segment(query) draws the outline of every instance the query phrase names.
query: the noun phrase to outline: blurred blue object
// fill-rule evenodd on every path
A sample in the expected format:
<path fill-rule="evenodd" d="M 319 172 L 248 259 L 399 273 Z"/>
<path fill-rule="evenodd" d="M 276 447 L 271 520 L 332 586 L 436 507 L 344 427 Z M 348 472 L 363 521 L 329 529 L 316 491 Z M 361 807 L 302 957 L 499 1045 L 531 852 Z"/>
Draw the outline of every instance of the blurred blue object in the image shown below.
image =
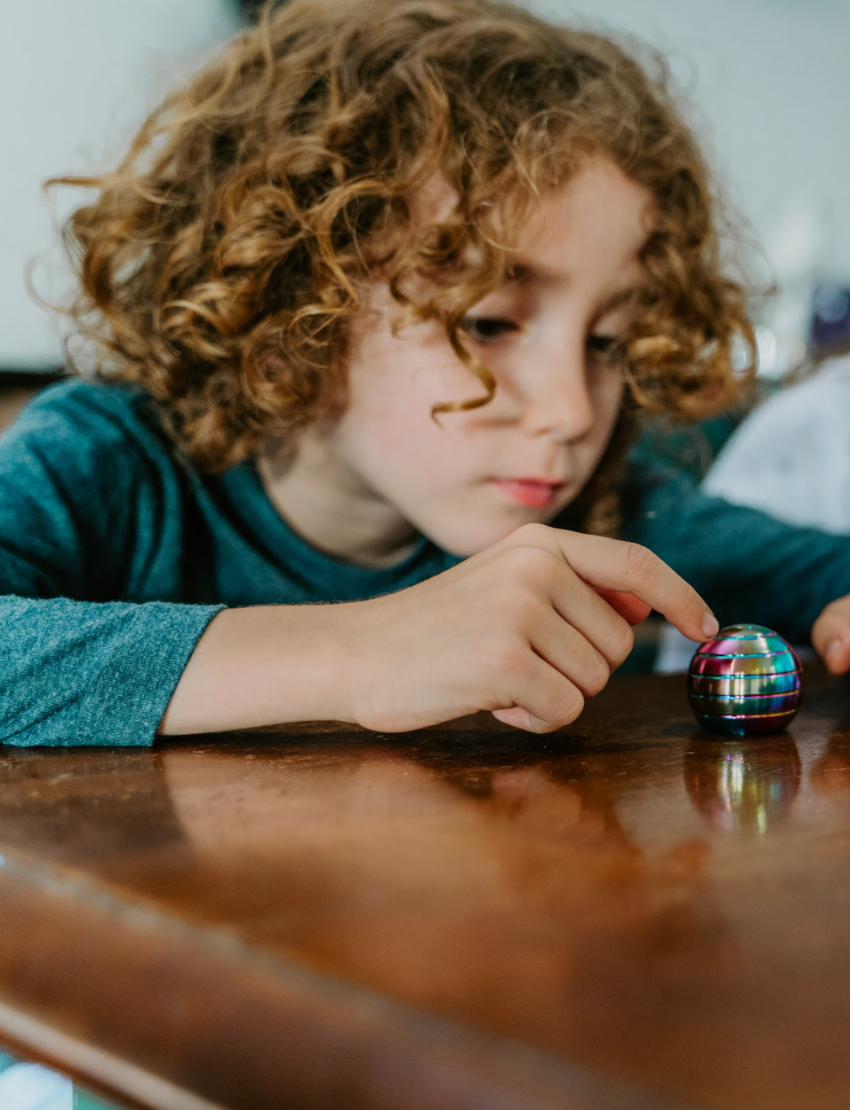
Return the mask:
<path fill-rule="evenodd" d="M 13 1061 L 10 1057 L 4 1056 L 3 1063 L 7 1064 L 0 1073 L 0 1106 L 5 1110 L 73 1110 L 74 1094 L 72 1083 L 69 1079 L 41 1065 Z"/>
<path fill-rule="evenodd" d="M 825 354 L 850 343 L 850 285 L 829 282 L 816 285 L 813 301 L 813 311 L 810 330 L 810 343 L 812 352 L 816 357 Z"/>

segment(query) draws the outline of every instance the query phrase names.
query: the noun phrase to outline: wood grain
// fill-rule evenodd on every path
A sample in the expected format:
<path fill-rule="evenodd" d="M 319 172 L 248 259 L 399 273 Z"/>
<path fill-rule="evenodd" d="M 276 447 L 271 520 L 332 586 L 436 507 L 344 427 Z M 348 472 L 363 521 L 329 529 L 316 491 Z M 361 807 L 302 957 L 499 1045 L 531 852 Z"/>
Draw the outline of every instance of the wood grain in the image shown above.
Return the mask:
<path fill-rule="evenodd" d="M 573 727 L 543 739 L 517 733 L 483 717 L 396 737 L 325 725 L 163 744 L 155 749 L 2 750 L 0 771 L 0 1040 L 6 1013 L 18 1014 L 96 1053 L 83 1068 L 70 1047 L 63 1062 L 117 1092 L 141 1097 L 138 1086 L 91 1059 L 113 1059 L 189 1098 L 231 1108 L 549 1108 L 713 1107 L 728 1110 L 823 1110 L 850 1105 L 850 686 L 814 670 L 801 713 L 785 735 L 729 744 L 699 732 L 688 711 L 682 677 L 616 677 Z M 170 1110 L 153 1086 L 141 1101 Z"/>

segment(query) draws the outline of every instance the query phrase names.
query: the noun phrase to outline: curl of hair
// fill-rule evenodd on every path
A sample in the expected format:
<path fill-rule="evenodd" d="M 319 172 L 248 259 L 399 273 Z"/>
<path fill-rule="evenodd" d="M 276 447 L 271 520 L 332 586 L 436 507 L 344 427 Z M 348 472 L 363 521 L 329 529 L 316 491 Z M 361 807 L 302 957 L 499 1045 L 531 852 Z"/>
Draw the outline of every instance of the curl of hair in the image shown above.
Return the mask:
<path fill-rule="evenodd" d="M 345 395 L 345 357 L 349 329 L 379 271 L 409 319 L 440 319 L 456 352 L 483 385 L 481 398 L 443 411 L 487 403 L 495 388 L 494 378 L 460 327 L 467 311 L 505 279 L 523 222 L 541 192 L 566 180 L 587 158 L 605 156 L 654 195 L 659 219 L 642 255 L 647 275 L 644 308 L 624 342 L 628 380 L 637 406 L 696 419 L 725 407 L 738 391 L 743 374 L 732 365 L 739 348 L 752 366 L 754 349 L 743 287 L 721 273 L 713 192 L 706 167 L 660 73 L 653 79 L 629 54 L 604 36 L 557 27 L 498 0 L 294 0 L 239 37 L 151 114 L 115 171 L 88 178 L 61 177 L 52 181 L 95 188 L 98 195 L 69 218 L 64 237 L 81 279 L 79 293 L 66 310 L 100 353 L 99 373 L 143 384 L 160 404 L 178 441 L 201 468 L 218 471 L 258 452 L 270 437 L 287 437 L 338 410 Z M 451 214 L 426 228 L 412 225 L 410 200 L 437 176 L 448 183 L 458 200 Z"/>

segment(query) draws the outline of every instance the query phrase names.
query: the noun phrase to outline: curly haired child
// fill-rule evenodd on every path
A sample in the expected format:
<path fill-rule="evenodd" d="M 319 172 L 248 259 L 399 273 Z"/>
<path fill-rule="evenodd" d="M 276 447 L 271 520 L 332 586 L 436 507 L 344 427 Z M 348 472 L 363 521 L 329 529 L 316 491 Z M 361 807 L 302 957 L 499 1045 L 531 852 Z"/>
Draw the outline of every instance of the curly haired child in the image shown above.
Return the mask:
<path fill-rule="evenodd" d="M 97 380 L 68 382 L 44 392 L 0 444 L 0 612 L 6 634 L 0 716 L 3 740 L 17 744 L 148 743 L 163 735 L 332 718 L 384 730 L 409 729 L 485 709 L 518 728 L 544 732 L 572 721 L 630 651 L 633 625 L 655 608 L 694 640 L 712 635 L 718 624 L 697 592 L 646 547 L 615 538 L 618 477 L 632 426 L 640 409 L 695 418 L 722 408 L 737 391 L 732 350 L 752 347 L 743 290 L 721 272 L 710 182 L 697 147 L 665 87 L 606 37 L 560 28 L 496 0 L 294 0 L 239 37 L 151 115 L 115 172 L 67 181 L 96 191 L 65 228 L 81 284 L 70 314 L 99 362 Z"/>

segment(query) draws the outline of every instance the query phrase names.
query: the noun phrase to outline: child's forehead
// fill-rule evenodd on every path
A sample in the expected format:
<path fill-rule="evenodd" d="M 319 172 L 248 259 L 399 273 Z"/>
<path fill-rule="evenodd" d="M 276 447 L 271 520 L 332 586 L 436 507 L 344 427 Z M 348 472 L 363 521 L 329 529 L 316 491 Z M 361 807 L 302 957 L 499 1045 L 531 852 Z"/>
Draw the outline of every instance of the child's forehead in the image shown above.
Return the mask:
<path fill-rule="evenodd" d="M 506 252 L 492 270 L 489 283 L 481 288 L 482 297 L 506 289 L 546 294 L 580 285 L 588 297 L 607 304 L 627 300 L 646 281 L 641 253 L 656 224 L 656 202 L 652 193 L 605 156 L 588 157 L 558 181 L 550 179 L 539 192 L 522 194 L 530 203 L 513 206 L 509 189 L 494 197 L 485 218 L 484 239 L 503 243 Z M 460 195 L 443 174 L 433 173 L 409 198 L 410 230 L 415 234 L 457 218 Z M 461 246 L 462 258 L 474 268 L 484 260 L 481 241 L 473 236 Z M 373 276 L 380 285 L 387 275 L 382 271 Z"/>
<path fill-rule="evenodd" d="M 598 195 L 601 191 L 613 216 L 625 206 L 632 207 L 638 203 L 642 211 L 640 221 L 649 230 L 654 221 L 656 207 L 654 198 L 644 186 L 639 186 L 610 159 L 602 154 L 587 157 L 562 176 L 554 178 L 538 190 L 522 194 L 527 203 L 518 208 L 521 215 L 515 226 L 508 226 L 512 220 L 506 214 L 509 207 L 510 189 L 502 189 L 492 202 L 486 202 L 480 206 L 491 210 L 488 222 L 497 230 L 507 231 L 516 251 L 546 235 L 546 224 L 558 213 L 568 220 L 574 217 L 580 220 L 584 217 L 589 195 Z M 434 172 L 408 199 L 411 226 L 415 230 L 448 221 L 459 204 L 460 195 L 441 172 Z"/>

